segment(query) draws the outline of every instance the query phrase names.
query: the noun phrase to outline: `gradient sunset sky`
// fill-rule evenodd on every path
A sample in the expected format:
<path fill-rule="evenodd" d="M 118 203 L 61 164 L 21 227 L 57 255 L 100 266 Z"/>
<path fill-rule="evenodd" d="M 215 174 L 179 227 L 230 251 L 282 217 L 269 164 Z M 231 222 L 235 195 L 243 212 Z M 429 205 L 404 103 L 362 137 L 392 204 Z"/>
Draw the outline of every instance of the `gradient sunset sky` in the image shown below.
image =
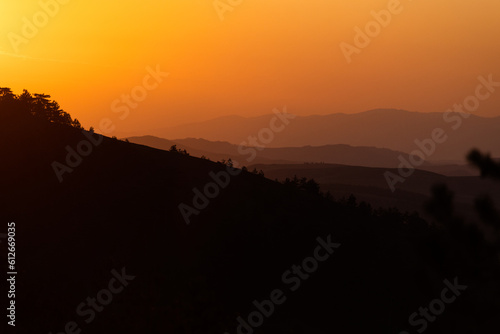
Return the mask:
<path fill-rule="evenodd" d="M 299 115 L 359 112 L 376 108 L 394 108 L 426 112 L 444 111 L 474 93 L 478 76 L 492 75 L 500 82 L 500 0 L 402 0 L 400 11 L 380 33 L 348 63 L 340 48 L 342 42 L 354 45 L 355 27 L 364 28 L 373 18 L 371 12 L 387 9 L 389 0 L 289 0 L 243 1 L 225 13 L 222 21 L 211 0 L 179 0 L 63 1 L 45 22 L 40 2 L 36 0 L 1 0 L 0 5 L 1 19 L 0 54 L 1 87 L 10 87 L 18 94 L 26 87 L 31 93 L 48 93 L 86 127 L 97 126 L 102 118 L 112 118 L 119 132 L 144 131 L 232 114 L 251 116 L 267 114 L 286 105 L 289 112 Z M 111 104 L 143 81 L 148 66 L 170 73 L 123 121 L 112 111 Z M 484 116 L 500 116 L 500 91 L 482 104 L 476 114 Z M 13 34 L 23 36 L 24 18 L 33 23 L 34 15 L 40 25 L 37 32 L 15 47 L 11 41 Z"/>

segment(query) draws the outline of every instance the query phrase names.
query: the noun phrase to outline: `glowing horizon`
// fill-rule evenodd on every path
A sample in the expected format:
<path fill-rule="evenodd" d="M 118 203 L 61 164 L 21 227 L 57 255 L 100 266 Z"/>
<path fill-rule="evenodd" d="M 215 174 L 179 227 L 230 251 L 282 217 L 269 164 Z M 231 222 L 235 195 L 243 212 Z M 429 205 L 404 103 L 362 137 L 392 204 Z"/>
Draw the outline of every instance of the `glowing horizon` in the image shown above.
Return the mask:
<path fill-rule="evenodd" d="M 94 0 L 85 1 L 28 0 L 22 3 L 4 2 L 0 4 L 3 16 L 0 55 L 1 86 L 12 88 L 17 94 L 26 89 L 33 93 L 48 93 L 86 127 L 97 126 L 102 118 L 117 120 L 117 131 L 126 132 L 178 125 L 232 114 L 249 117 L 272 113 L 273 108 L 286 105 L 291 113 L 301 115 L 360 112 L 380 108 L 391 108 L 425 112 L 444 111 L 474 93 L 478 77 L 491 75 L 500 82 L 499 47 L 498 43 L 500 2 L 482 0 L 475 2 L 444 0 L 438 3 L 419 1 L 330 1 L 295 1 L 271 0 L 261 3 L 242 1 L 240 5 L 224 6 L 217 11 L 213 1 L 158 2 L 153 0 L 123 0 L 119 6 Z M 113 110 L 113 103 L 143 84 L 149 70 L 158 68 L 169 74 L 137 104 L 123 120 Z M 379 23 L 380 31 L 369 31 L 369 45 L 361 47 L 355 43 L 355 26 L 364 31 L 368 23 L 377 20 L 372 11 L 379 13 L 397 7 L 387 24 Z M 500 116 L 500 94 L 494 94 L 482 104 L 475 114 L 488 117 Z M 348 62 L 341 48 L 343 42 L 358 49 Z M 149 80 L 146 84 L 153 88 L 155 80 Z"/>

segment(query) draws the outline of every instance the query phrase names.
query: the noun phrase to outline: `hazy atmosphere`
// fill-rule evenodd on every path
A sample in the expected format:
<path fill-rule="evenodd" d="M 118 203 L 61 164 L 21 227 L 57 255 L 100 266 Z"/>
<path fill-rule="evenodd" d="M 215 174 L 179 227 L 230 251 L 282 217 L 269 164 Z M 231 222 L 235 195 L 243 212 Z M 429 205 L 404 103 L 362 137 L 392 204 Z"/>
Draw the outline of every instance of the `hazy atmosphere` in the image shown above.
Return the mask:
<path fill-rule="evenodd" d="M 100 1 L 65 1 L 46 18 L 37 15 L 45 1 L 27 0 L 23 1 L 1 1 L 2 33 L 0 40 L 0 69 L 4 85 L 19 93 L 24 89 L 43 93 L 47 91 L 86 126 L 97 126 L 103 117 L 113 117 L 112 102 L 142 83 L 148 66 L 171 74 L 132 110 L 131 115 L 117 126 L 116 132 L 141 131 L 145 134 L 159 125 L 171 126 L 228 115 L 254 116 L 268 114 L 274 107 L 287 105 L 291 113 L 301 115 L 360 112 L 377 108 L 393 108 L 423 112 L 444 112 L 473 92 L 479 75 L 500 76 L 500 46 L 498 42 L 500 2 L 489 0 L 469 1 L 443 0 L 438 2 L 370 0 L 344 1 L 295 1 L 271 0 L 263 2 L 233 1 L 239 5 L 223 7 L 224 1 L 216 9 L 214 1 L 188 1 L 122 0 L 119 5 Z M 476 114 L 482 116 L 499 116 L 500 94 L 482 103 Z M 378 30 L 368 23 L 375 20 L 373 12 L 378 13 L 395 7 L 389 18 L 379 14 L 385 25 Z M 371 36 L 366 40 L 357 36 L 356 26 L 365 32 L 368 25 Z M 346 46 L 343 42 L 357 49 L 356 53 Z"/>
<path fill-rule="evenodd" d="M 126 0 L 118 1 L 32 0 L 0 0 L 0 238 L 2 333 L 97 334 L 272 334 L 388 333 L 401 334 L 486 334 L 500 332 L 500 45 L 499 0 L 264 0 Z"/>

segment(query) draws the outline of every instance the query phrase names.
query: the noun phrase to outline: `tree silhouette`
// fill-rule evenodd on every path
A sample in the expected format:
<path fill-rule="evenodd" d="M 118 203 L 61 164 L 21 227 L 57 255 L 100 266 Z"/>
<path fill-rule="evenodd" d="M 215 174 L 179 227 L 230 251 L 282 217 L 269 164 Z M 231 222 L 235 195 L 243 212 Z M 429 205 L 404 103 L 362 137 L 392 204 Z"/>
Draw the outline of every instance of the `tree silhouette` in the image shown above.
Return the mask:
<path fill-rule="evenodd" d="M 169 152 L 176 153 L 178 153 L 184 155 L 190 156 L 190 155 L 187 151 L 186 149 L 178 149 L 176 144 L 175 144 L 170 147 Z"/>
<path fill-rule="evenodd" d="M 487 194 L 475 199 L 475 208 L 481 221 L 489 228 L 493 230 L 495 239 L 494 242 L 498 251 L 500 252 L 500 215 L 491 198 Z M 467 158 L 469 162 L 478 167 L 481 173 L 481 177 L 486 178 L 490 178 L 500 180 L 500 163 L 494 161 L 489 154 L 482 154 L 479 150 L 475 149 L 468 154 Z"/>
<path fill-rule="evenodd" d="M 65 112 L 56 101 L 50 99 L 50 95 L 44 94 L 31 94 L 25 89 L 22 94 L 18 95 L 13 94 L 12 89 L 3 87 L 5 88 L 0 88 L 0 109 L 12 113 L 29 115 L 49 122 L 74 127 L 79 129 L 83 129 L 80 123 L 77 119 L 72 119 L 69 113 Z"/>
<path fill-rule="evenodd" d="M 454 195 L 445 184 L 437 184 L 432 189 L 432 196 L 430 200 L 425 203 L 426 210 L 436 221 L 440 226 L 444 227 L 458 252 L 462 254 L 463 258 L 464 264 L 470 271 L 477 270 L 478 263 L 485 261 L 485 258 L 495 253 L 497 258 L 496 263 L 500 258 L 500 215 L 494 204 L 493 200 L 487 195 L 482 195 L 474 200 L 474 207 L 479 219 L 476 224 L 467 223 L 464 219 L 456 215 L 454 211 Z M 491 158 L 489 154 L 484 154 L 474 148 L 467 156 L 467 160 L 480 169 L 482 178 L 500 179 L 500 165 Z"/>
<path fill-rule="evenodd" d="M 467 160 L 473 164 L 480 169 L 481 175 L 483 177 L 489 177 L 497 179 L 500 179 L 500 164 L 495 162 L 491 157 L 490 154 L 482 154 L 478 149 L 473 149 L 467 156 Z"/>
<path fill-rule="evenodd" d="M 11 89 L 9 88 L 4 88 L 0 87 L 0 102 L 4 102 L 11 101 L 15 100 L 16 96 L 13 94 Z"/>
<path fill-rule="evenodd" d="M 320 185 L 313 179 L 308 179 L 305 177 L 299 178 L 295 175 L 293 179 L 287 178 L 283 181 L 283 184 L 289 187 L 296 188 L 300 189 L 305 191 L 316 195 L 320 195 L 321 194 L 320 189 Z M 328 195 L 331 196 L 331 194 Z"/>

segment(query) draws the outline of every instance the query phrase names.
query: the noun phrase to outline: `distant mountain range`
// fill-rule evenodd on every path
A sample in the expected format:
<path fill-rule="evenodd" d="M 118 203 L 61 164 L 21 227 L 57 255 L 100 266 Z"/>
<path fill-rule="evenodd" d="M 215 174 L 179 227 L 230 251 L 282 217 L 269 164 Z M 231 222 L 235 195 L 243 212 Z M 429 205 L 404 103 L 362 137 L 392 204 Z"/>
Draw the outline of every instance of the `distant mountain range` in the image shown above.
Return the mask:
<path fill-rule="evenodd" d="M 231 159 L 238 162 L 242 165 L 261 163 L 305 163 L 309 162 L 314 163 L 329 163 L 373 167 L 397 167 L 399 155 L 406 155 L 403 153 L 390 150 L 371 147 L 355 147 L 347 145 L 336 145 L 272 148 L 259 149 L 254 147 L 240 146 L 220 141 L 214 142 L 203 139 L 197 139 L 193 138 L 169 140 L 151 136 L 126 138 L 131 142 L 160 149 L 167 150 L 173 145 L 177 145 L 178 149 L 186 149 L 191 155 L 199 157 L 204 156 L 213 160 Z"/>
<path fill-rule="evenodd" d="M 476 147 L 489 152 L 496 157 L 500 157 L 500 142 L 497 137 L 500 126 L 500 117 L 486 118 L 473 115 L 463 115 L 456 113 L 425 113 L 391 109 L 378 109 L 355 114 L 338 113 L 326 115 L 300 116 L 291 119 L 283 131 L 276 133 L 273 139 L 266 147 L 285 147 L 320 146 L 338 144 L 384 148 L 409 153 L 419 148 L 415 142 L 432 138 L 432 133 L 437 129 L 443 129 L 444 142 L 436 145 L 435 151 L 426 158 L 430 161 L 444 160 L 455 161 L 462 161 L 469 150 Z M 153 131 L 150 134 L 165 138 L 202 138 L 212 141 L 224 141 L 239 145 L 248 141 L 248 136 L 257 136 L 261 130 L 270 127 L 270 121 L 276 115 L 267 115 L 258 117 L 247 118 L 238 116 L 230 116 Z"/>
<path fill-rule="evenodd" d="M 405 153 L 391 150 L 372 147 L 357 147 L 346 145 L 332 145 L 274 148 L 267 148 L 260 150 L 254 147 L 240 146 L 226 142 L 218 141 L 214 142 L 203 139 L 188 138 L 171 140 L 150 136 L 126 138 L 131 142 L 164 150 L 169 150 L 172 145 L 177 145 L 178 149 L 186 150 L 190 154 L 197 157 L 205 157 L 214 161 L 231 160 L 247 166 L 251 164 L 268 164 L 319 163 L 382 168 L 396 168 L 400 165 L 399 156 L 408 156 Z M 449 176 L 467 176 L 478 175 L 478 171 L 466 165 L 442 164 L 433 164 L 426 162 L 417 168 Z"/>

